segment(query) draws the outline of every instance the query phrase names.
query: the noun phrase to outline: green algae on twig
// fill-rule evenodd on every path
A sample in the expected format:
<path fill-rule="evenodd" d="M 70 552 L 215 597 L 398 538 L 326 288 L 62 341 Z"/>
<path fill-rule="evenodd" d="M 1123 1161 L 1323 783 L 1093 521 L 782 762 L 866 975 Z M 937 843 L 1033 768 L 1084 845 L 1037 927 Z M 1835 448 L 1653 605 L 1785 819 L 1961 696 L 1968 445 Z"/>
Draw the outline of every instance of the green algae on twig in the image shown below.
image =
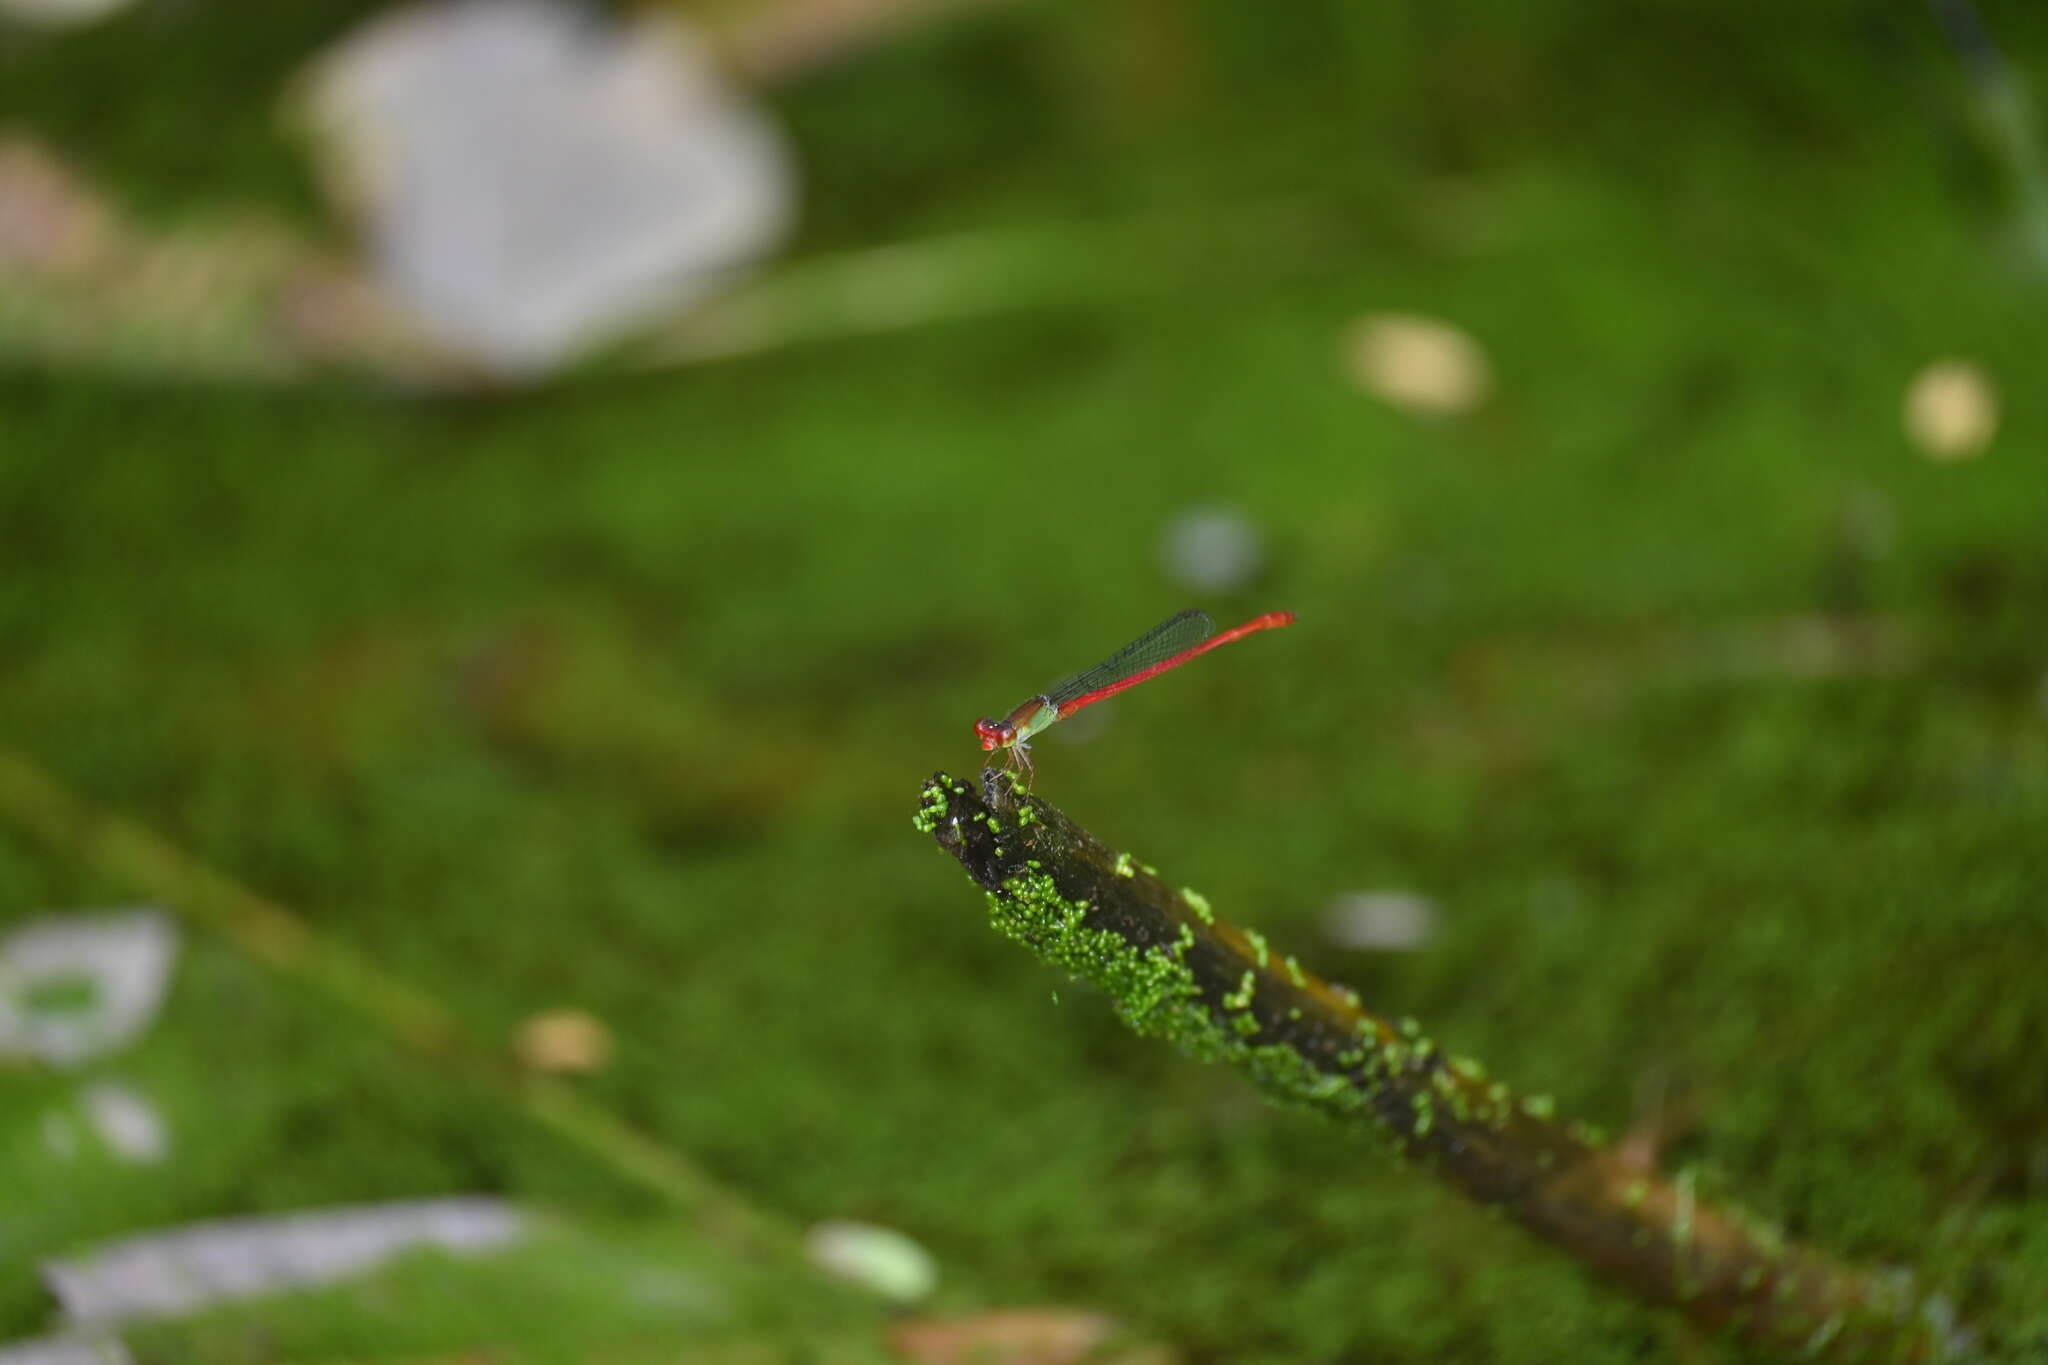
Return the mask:
<path fill-rule="evenodd" d="M 1925 1360 L 1940 1357 L 1948 1342 L 1906 1276 L 1849 1267 L 1732 1211 L 1701 1201 L 1691 1179 L 1660 1177 L 1582 1124 L 1557 1121 L 1548 1097 L 1519 1098 L 1473 1059 L 1445 1055 L 1412 1019 L 1392 1023 L 1368 1012 L 1351 990 L 1317 979 L 1255 932 L 1227 923 L 1198 892 L 1174 887 L 1101 842 L 1055 807 L 992 776 L 977 787 L 939 772 L 921 789 L 918 821 L 987 893 L 992 925 L 1052 964 L 1104 989 L 1120 1016 L 1140 1034 L 1166 1038 L 1199 1060 L 1232 1062 L 1268 1094 L 1380 1132 L 1397 1151 L 1649 1301 L 1675 1307 L 1702 1325 L 1724 1328 L 1750 1346 L 1833 1360 Z"/>

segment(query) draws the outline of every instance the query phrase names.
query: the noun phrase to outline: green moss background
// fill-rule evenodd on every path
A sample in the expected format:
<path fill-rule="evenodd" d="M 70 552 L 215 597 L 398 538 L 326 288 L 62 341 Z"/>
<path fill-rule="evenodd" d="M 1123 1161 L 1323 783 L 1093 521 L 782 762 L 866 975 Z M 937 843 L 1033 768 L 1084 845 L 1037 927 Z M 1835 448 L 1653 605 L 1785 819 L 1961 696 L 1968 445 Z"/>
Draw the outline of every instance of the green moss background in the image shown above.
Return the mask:
<path fill-rule="evenodd" d="M 259 393 L 20 370 L 0 377 L 0 745 L 294 909 L 494 1042 L 538 1009 L 578 1006 L 616 1031 L 618 1058 L 584 1090 L 778 1219 L 863 1218 L 906 1230 L 940 1258 L 943 1308 L 1045 1303 L 1104 1309 L 1199 1361 L 1617 1361 L 1667 1357 L 1688 1335 L 1372 1150 L 1147 1042 L 988 931 L 981 898 L 906 820 L 927 774 L 975 762 L 970 725 L 1190 601 L 1158 568 L 1161 529 L 1193 504 L 1235 506 L 1268 537 L 1270 572 L 1246 595 L 1200 601 L 1221 619 L 1286 605 L 1303 619 L 1118 705 L 1098 740 L 1039 745 L 1040 792 L 1393 1015 L 1611 1131 L 1674 1095 L 1694 1120 L 1669 1160 L 1844 1257 L 1916 1266 L 2012 1360 L 2048 1352 L 2048 389 L 2048 276 L 2019 249 L 2015 202 L 1942 33 L 1920 6 L 1117 3 L 1010 6 L 925 28 L 774 95 L 807 180 L 797 258 L 945 233 L 1155 216 L 1193 231 L 1245 205 L 1296 204 L 1314 229 L 1222 270 L 929 329 L 483 402 L 404 399 L 343 386 Z M 158 1028 L 105 1066 L 163 1107 L 177 1148 L 161 1169 L 63 1165 L 36 1138 L 58 1077 L 0 1074 L 0 1340 L 47 1323 L 34 1262 L 122 1231 L 230 1214 L 449 1192 L 504 1192 L 574 1225 L 471 1292 L 426 1268 L 369 1308 L 348 1294 L 150 1337 L 151 1359 L 396 1359 L 527 1336 L 477 1304 L 555 1294 L 547 1327 L 584 1359 L 863 1356 L 881 1315 L 790 1264 L 726 1286 L 719 1315 L 621 1305 L 592 1256 L 695 1273 L 715 1252 L 633 1185 L 322 997 L 195 932 Z M 279 82 L 359 8 L 155 3 L 91 32 L 0 42 L 0 113 L 58 146 L 159 222 L 249 199 L 313 220 L 308 174 L 271 112 Z M 1449 317 L 1489 349 L 1499 392 L 1469 419 L 1420 424 L 1357 392 L 1337 363 L 1344 325 L 1377 307 Z M 1974 356 L 2002 383 L 2003 429 L 1980 461 L 1932 464 L 1899 431 L 1909 376 L 1945 354 Z M 82 858 L 0 824 L 0 918 L 137 899 Z M 1440 906 L 1439 937 L 1414 955 L 1351 955 L 1319 937 L 1334 895 L 1411 888 Z M 1818 615 L 1896 642 L 1873 666 L 1810 670 L 1786 631 Z M 2048 70 L 2048 16 L 2011 4 L 1988 16 L 2021 75 Z M 1872 506 L 1891 527 L 1876 545 L 1846 528 Z"/>

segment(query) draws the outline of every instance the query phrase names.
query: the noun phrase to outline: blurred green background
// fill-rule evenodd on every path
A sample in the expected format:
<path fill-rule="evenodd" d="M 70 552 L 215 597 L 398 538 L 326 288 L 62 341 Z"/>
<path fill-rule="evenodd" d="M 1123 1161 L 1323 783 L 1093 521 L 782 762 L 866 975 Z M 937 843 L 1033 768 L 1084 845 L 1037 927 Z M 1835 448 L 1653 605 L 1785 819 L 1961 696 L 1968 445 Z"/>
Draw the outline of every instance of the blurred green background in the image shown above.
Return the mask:
<path fill-rule="evenodd" d="M 317 937 L 433 997 L 491 1054 L 539 1011 L 585 1010 L 610 1033 L 612 1061 L 574 1086 L 777 1223 L 856 1218 L 905 1231 L 938 1258 L 936 1313 L 1027 1305 L 1102 1311 L 1187 1361 L 1717 1359 L 1727 1354 L 1345 1134 L 1145 1042 L 986 929 L 980 897 L 908 822 L 923 778 L 979 764 L 970 727 L 1186 604 L 1231 620 L 1279 606 L 1303 618 L 1116 704 L 1100 733 L 1038 744 L 1039 793 L 1367 998 L 1611 1132 L 1681 1112 L 1667 1163 L 1847 1259 L 1910 1266 L 2012 1359 L 2048 1351 L 2048 408 L 2038 381 L 2048 287 L 2016 162 L 1933 14 L 1916 4 L 1396 4 L 1102 0 L 979 8 L 918 23 L 767 95 L 804 180 L 789 268 L 858 248 L 1009 232 L 1047 297 L 880 335 L 823 336 L 686 369 L 586 373 L 521 394 L 439 399 L 335 382 L 189 385 L 30 362 L 0 374 L 0 747 L 303 916 Z M 38 1126 L 78 1078 L 22 1066 L 0 1073 L 0 1341 L 48 1327 L 36 1263 L 112 1235 L 205 1218 L 446 1193 L 500 1193 L 551 1211 L 556 1228 L 517 1257 L 151 1328 L 131 1342 L 150 1359 L 866 1359 L 890 1313 L 788 1258 L 745 1262 L 606 1158 L 533 1123 L 501 1086 L 405 1047 L 358 1008 L 195 927 L 156 1028 L 102 1064 L 163 1110 L 174 1146 L 155 1166 L 53 1152 Z M 289 74 L 368 7 L 151 2 L 95 28 L 0 41 L 0 109 L 157 223 L 245 200 L 324 232 L 305 157 L 273 112 Z M 1485 350 L 1493 392 L 1469 413 L 1423 418 L 1362 391 L 1343 354 L 1348 327 L 1381 309 L 1447 319 Z M 148 899 L 77 840 L 37 835 L 16 805 L 0 822 L 0 918 Z M 1999 432 L 1976 459 L 1931 460 L 1901 427 L 1907 384 L 1941 356 L 1968 357 L 1998 384 Z M 1264 572 L 1232 591 L 1193 591 L 1162 568 L 1161 537 L 1197 507 L 1228 507 L 1264 538 Z M 1429 898 L 1437 931 L 1418 952 L 1355 952 L 1325 937 L 1324 912 L 1344 892 L 1389 887 Z M 2048 11 L 2007 3 L 1986 16 L 2020 79 L 2048 64 Z M 721 1284 L 717 1313 L 654 1304 L 619 1284 L 667 1274 Z M 1216 248 L 1133 251 L 1128 226 Z"/>

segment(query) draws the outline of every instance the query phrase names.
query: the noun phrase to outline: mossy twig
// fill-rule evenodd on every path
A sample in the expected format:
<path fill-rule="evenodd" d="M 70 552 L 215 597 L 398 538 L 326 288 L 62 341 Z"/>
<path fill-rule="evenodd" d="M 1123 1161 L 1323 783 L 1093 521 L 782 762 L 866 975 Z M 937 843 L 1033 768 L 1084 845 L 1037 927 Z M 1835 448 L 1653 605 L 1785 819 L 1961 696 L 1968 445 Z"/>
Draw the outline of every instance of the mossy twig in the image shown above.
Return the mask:
<path fill-rule="evenodd" d="M 1739 1213 L 1702 1202 L 1687 1177 L 1669 1179 L 1643 1169 L 1582 1126 L 1558 1121 L 1546 1099 L 1518 1097 L 1469 1059 L 1447 1056 L 1411 1021 L 1392 1023 L 1367 1012 L 1353 992 L 1314 977 L 1256 933 L 1220 920 L 1203 899 L 1112 850 L 1057 809 L 990 771 L 975 785 L 939 773 L 923 788 L 917 820 L 987 893 L 993 924 L 1050 963 L 1104 988 L 1124 1020 L 1140 1033 L 1168 1038 L 1199 1059 L 1234 1062 L 1270 1095 L 1383 1131 L 1398 1151 L 1481 1202 L 1497 1208 L 1647 1301 L 1674 1306 L 1700 1324 L 1726 1329 L 1751 1346 L 1840 1360 L 1925 1360 L 1940 1357 L 1946 1343 L 1905 1275 L 1847 1267 Z"/>

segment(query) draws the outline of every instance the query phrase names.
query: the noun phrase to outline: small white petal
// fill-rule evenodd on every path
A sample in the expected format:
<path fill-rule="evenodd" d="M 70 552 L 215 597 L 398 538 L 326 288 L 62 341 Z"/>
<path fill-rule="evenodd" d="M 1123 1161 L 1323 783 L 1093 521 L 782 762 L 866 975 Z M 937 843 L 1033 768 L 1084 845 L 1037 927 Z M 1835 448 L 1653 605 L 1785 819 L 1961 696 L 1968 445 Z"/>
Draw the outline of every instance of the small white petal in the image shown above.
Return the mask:
<path fill-rule="evenodd" d="M 1952 359 L 1926 365 L 1913 379 L 1906 394 L 1904 420 L 1908 435 L 1927 458 L 1943 462 L 1964 461 L 1982 454 L 1995 435 L 2000 415 L 1996 388 L 1981 368 L 1970 361 Z"/>
<path fill-rule="evenodd" d="M 25 1055 L 59 1067 L 73 1067 L 124 1044 L 145 1030 L 160 1010 L 178 940 L 175 925 L 161 911 L 147 909 L 128 912 L 60 915 L 31 920 L 0 942 L 0 1058 Z"/>
<path fill-rule="evenodd" d="M 886 1298 L 908 1303 L 928 1296 L 937 1284 L 937 1265 L 924 1247 L 897 1230 L 850 1221 L 826 1221 L 812 1226 L 805 1241 L 812 1261 L 828 1273 L 861 1285 Z"/>
<path fill-rule="evenodd" d="M 1349 892 L 1337 898 L 1324 917 L 1325 935 L 1338 946 L 1361 950 L 1410 951 L 1424 947 L 1435 932 L 1438 913 L 1433 903 L 1424 897 L 1403 891 Z"/>
<path fill-rule="evenodd" d="M 108 1081 L 88 1086 L 82 1097 L 87 1116 L 109 1149 L 124 1160 L 138 1164 L 154 1164 L 163 1160 L 169 1151 L 168 1130 L 159 1112 L 145 1097 L 126 1087 Z"/>
<path fill-rule="evenodd" d="M 1345 368 L 1356 384 L 1392 405 L 1414 415 L 1430 417 L 1456 416 L 1473 410 L 1485 401 L 1493 388 L 1492 367 L 1481 345 L 1461 329 L 1436 318 L 1397 313 L 1378 313 L 1365 316 L 1346 330 L 1343 346 Z"/>
<path fill-rule="evenodd" d="M 365 1273 L 411 1249 L 428 1246 L 459 1253 L 498 1247 L 525 1234 L 525 1218 L 508 1203 L 490 1198 L 447 1198 L 323 1210 L 302 1214 L 206 1222 L 118 1241 L 85 1256 L 43 1262 L 40 1268 L 45 1283 L 67 1317 L 76 1324 L 100 1324 L 187 1314 L 210 1304 L 329 1283 Z"/>
<path fill-rule="evenodd" d="M 1186 510 L 1170 520 L 1162 537 L 1160 553 L 1167 576 L 1182 587 L 1207 592 L 1231 591 L 1246 587 L 1261 573 L 1266 563 L 1262 536 L 1249 518 L 1230 508 L 1205 507 Z"/>
<path fill-rule="evenodd" d="M 365 218 L 380 273 L 432 333 L 508 378 L 542 373 L 624 330 L 694 302 L 781 242 L 794 215 L 794 176 L 782 142 L 763 110 L 725 83 L 673 13 L 649 14 L 630 24 L 613 23 L 601 8 L 513 0 L 445 0 L 381 14 L 319 62 L 306 86 L 302 113 L 319 141 L 327 184 L 344 206 Z"/>

